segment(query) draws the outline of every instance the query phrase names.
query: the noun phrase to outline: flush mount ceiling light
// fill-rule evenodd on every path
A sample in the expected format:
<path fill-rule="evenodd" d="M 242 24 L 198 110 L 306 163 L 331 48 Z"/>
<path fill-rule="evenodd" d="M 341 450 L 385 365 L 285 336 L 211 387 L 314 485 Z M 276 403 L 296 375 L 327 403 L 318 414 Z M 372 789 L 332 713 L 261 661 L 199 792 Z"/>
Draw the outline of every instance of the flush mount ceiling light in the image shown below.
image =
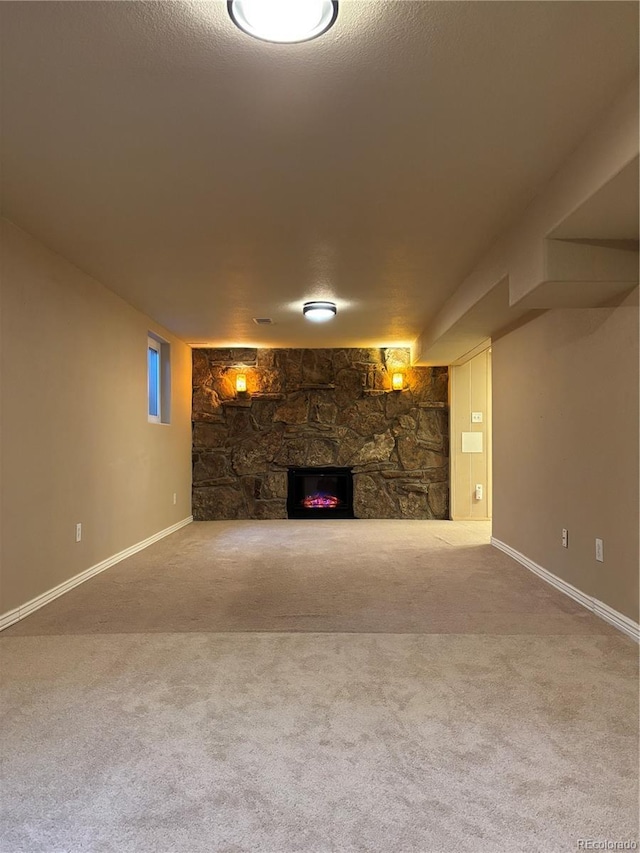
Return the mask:
<path fill-rule="evenodd" d="M 264 41 L 280 43 L 293 43 L 311 40 L 321 35 L 329 29 L 335 21 L 338 13 L 338 2 L 330 0 L 228 0 L 228 9 L 230 17 L 239 28 L 249 35 Z"/>
<path fill-rule="evenodd" d="M 312 301 L 304 304 L 303 309 L 303 313 L 306 318 L 315 322 L 324 322 L 333 318 L 337 312 L 337 307 L 334 302 L 324 301 Z"/>

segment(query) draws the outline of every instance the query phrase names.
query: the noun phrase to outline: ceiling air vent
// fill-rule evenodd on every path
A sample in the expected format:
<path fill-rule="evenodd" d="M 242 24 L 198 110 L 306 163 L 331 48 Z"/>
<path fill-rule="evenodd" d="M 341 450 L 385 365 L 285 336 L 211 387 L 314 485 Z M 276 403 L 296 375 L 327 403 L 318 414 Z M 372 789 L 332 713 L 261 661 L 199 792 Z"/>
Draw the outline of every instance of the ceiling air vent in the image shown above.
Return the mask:
<path fill-rule="evenodd" d="M 270 318 L 253 318 L 253 322 L 257 324 L 258 325 L 269 325 L 273 324 L 273 320 Z"/>

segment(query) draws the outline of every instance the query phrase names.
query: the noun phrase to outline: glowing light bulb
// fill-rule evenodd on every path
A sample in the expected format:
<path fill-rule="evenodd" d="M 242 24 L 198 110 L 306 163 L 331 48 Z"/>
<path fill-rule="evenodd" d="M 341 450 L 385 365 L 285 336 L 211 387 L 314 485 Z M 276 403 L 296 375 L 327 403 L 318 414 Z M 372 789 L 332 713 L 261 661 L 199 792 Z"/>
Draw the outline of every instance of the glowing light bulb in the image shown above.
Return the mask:
<path fill-rule="evenodd" d="M 303 313 L 306 318 L 314 322 L 324 322 L 333 318 L 337 312 L 337 308 L 334 303 L 325 301 L 314 301 L 305 303 L 303 307 Z"/>
<path fill-rule="evenodd" d="M 320 35 L 330 28 L 337 17 L 338 3 L 331 0 L 229 0 L 228 5 L 229 14 L 236 25 L 247 34 L 262 40 L 280 43 L 292 43 L 310 40 Z"/>
<path fill-rule="evenodd" d="M 243 393 L 247 391 L 247 378 L 245 374 L 237 374 L 236 377 L 235 384 L 236 388 L 236 392 Z"/>
<path fill-rule="evenodd" d="M 392 389 L 398 391 L 402 391 L 404 384 L 404 378 L 402 373 L 397 372 L 392 374 Z"/>

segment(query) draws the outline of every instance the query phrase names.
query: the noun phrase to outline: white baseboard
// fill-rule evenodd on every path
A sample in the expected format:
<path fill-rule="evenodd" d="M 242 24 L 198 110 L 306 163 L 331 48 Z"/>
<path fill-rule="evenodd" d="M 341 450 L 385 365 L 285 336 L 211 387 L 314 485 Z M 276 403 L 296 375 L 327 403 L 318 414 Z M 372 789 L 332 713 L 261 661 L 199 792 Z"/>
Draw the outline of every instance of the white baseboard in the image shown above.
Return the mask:
<path fill-rule="evenodd" d="M 193 521 L 193 516 L 189 516 L 173 525 L 143 540 L 87 569 L 73 577 L 22 605 L 12 610 L 0 615 L 0 631 L 17 622 L 61 595 L 121 561 L 180 529 Z"/>
<path fill-rule="evenodd" d="M 492 537 L 491 544 L 508 555 L 548 583 L 567 595 L 610 624 L 630 637 L 636 642 L 640 642 L 640 628 L 639 624 L 595 598 L 586 594 L 577 588 L 550 572 L 502 541 Z"/>

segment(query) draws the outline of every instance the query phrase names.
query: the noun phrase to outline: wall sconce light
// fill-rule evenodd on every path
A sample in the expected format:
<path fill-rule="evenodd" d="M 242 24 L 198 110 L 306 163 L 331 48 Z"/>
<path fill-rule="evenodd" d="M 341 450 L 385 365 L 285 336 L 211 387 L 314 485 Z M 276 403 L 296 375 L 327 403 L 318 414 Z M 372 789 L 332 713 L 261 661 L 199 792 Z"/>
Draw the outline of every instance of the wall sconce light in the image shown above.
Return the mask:
<path fill-rule="evenodd" d="M 247 378 L 245 374 L 237 374 L 235 381 L 236 393 L 245 393 L 247 390 Z"/>
<path fill-rule="evenodd" d="M 392 389 L 395 391 L 402 391 L 404 386 L 404 379 L 403 374 L 399 372 L 392 373 Z"/>

